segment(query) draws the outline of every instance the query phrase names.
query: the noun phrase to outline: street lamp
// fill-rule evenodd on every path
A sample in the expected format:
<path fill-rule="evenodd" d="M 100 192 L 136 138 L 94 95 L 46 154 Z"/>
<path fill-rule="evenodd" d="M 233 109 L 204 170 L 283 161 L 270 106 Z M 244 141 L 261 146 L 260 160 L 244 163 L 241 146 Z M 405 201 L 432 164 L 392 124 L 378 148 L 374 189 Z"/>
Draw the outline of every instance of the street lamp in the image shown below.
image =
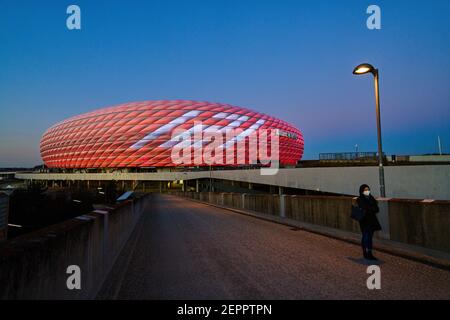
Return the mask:
<path fill-rule="evenodd" d="M 385 197 L 385 189 L 384 174 L 383 159 L 382 144 L 381 131 L 380 108 L 379 85 L 379 73 L 378 69 L 375 69 L 372 65 L 367 63 L 364 63 L 357 66 L 353 71 L 353 75 L 363 75 L 371 72 L 374 76 L 375 88 L 376 110 L 377 123 L 378 143 L 379 172 L 380 192 L 381 197 Z"/>

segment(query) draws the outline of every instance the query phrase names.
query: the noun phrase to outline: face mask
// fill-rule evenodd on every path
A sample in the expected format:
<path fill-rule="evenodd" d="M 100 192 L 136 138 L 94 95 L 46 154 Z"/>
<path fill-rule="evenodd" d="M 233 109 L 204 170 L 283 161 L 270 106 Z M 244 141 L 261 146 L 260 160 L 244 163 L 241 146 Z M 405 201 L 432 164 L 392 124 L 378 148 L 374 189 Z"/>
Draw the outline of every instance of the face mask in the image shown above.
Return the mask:
<path fill-rule="evenodd" d="M 366 196 L 369 196 L 370 195 L 370 191 L 365 191 L 362 193 Z"/>

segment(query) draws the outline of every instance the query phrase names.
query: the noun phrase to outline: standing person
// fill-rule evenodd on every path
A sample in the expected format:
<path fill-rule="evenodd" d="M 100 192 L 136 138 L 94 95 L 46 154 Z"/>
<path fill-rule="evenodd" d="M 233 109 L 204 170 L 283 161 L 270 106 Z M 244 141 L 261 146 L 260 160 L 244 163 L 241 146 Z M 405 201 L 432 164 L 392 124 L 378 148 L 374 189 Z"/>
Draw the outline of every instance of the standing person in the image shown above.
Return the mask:
<path fill-rule="evenodd" d="M 373 236 L 374 232 L 382 229 L 380 224 L 376 215 L 379 211 L 377 200 L 371 195 L 369 185 L 364 184 L 359 187 L 359 196 L 357 200 L 358 206 L 363 210 L 364 214 L 363 219 L 359 222 L 362 234 L 362 239 L 361 243 L 362 245 L 364 258 L 371 260 L 378 260 L 372 255 L 373 243 Z"/>

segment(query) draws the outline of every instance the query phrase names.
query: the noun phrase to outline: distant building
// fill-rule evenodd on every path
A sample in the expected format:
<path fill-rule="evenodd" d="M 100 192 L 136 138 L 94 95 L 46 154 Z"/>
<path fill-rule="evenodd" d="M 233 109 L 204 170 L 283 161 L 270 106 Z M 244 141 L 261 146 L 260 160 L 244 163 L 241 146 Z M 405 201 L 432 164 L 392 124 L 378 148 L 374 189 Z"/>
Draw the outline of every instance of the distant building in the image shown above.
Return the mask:
<path fill-rule="evenodd" d="M 15 176 L 15 173 L 17 172 L 9 171 L 0 171 L 0 180 L 13 180 Z"/>

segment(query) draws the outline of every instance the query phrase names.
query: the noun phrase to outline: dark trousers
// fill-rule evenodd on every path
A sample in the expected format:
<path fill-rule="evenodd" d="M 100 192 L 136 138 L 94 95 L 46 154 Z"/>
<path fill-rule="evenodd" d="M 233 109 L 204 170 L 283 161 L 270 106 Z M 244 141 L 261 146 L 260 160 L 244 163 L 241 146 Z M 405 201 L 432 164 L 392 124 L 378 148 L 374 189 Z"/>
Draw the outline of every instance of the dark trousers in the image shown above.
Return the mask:
<path fill-rule="evenodd" d="M 362 232 L 362 240 L 361 242 L 363 249 L 371 251 L 372 249 L 373 243 L 373 239 L 374 231 L 369 228 L 365 228 Z"/>

